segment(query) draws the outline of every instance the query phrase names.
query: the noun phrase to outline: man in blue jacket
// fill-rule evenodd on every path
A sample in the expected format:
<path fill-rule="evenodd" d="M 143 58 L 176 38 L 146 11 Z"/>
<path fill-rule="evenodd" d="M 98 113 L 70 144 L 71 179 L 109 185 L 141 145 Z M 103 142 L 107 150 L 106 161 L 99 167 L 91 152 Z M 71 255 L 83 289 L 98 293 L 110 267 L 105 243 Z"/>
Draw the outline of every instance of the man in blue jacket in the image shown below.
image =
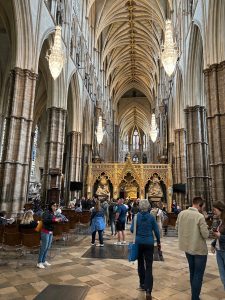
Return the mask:
<path fill-rule="evenodd" d="M 124 200 L 122 198 L 118 200 L 118 204 L 116 212 L 115 220 L 116 224 L 116 230 L 118 234 L 118 239 L 116 243 L 113 244 L 118 245 L 122 245 L 126 244 L 125 235 L 125 226 L 126 220 L 127 208 L 123 203 Z"/>

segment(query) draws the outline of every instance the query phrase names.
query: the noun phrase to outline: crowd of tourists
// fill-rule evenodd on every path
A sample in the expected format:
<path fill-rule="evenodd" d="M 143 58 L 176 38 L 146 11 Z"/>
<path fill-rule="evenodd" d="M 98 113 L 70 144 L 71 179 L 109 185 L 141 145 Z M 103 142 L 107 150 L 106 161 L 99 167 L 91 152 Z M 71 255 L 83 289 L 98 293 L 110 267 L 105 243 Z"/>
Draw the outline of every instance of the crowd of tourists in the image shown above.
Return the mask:
<path fill-rule="evenodd" d="M 154 248 L 155 242 L 159 251 L 161 248 L 161 239 L 163 236 L 162 228 L 165 227 L 164 236 L 167 233 L 168 215 L 164 206 L 160 207 L 146 199 L 141 200 L 139 199 L 133 201 L 121 199 L 99 200 L 97 196 L 92 199 L 84 199 L 75 199 L 68 204 L 69 208 L 77 213 L 90 210 L 91 247 L 104 247 L 104 232 L 106 227 L 109 226 L 112 236 L 117 236 L 116 246 L 123 246 L 127 245 L 125 230 L 130 222 L 130 232 L 136 232 L 135 242 L 138 247 L 138 271 L 140 290 L 146 291 L 146 299 L 152 299 L 153 277 L 152 272 Z M 216 253 L 216 257 L 220 276 L 225 291 L 225 203 L 218 201 L 213 203 L 214 220 L 210 229 L 207 224 L 204 212 L 205 202 L 201 197 L 195 197 L 192 202 L 192 206 L 182 211 L 174 200 L 171 209 L 177 215 L 176 228 L 178 232 L 179 248 L 185 252 L 190 272 L 190 283 L 192 296 L 192 300 L 199 300 L 206 266 L 208 253 L 207 240 L 210 234 L 210 230 L 214 237 L 211 246 L 212 253 Z M 56 202 L 50 202 L 46 210 L 41 214 L 41 244 L 38 259 L 37 267 L 43 269 L 51 265 L 46 259 L 53 240 L 53 234 L 54 224 L 61 222 L 69 222 Z M 38 229 L 40 222 L 34 220 L 34 213 L 31 209 L 24 212 L 20 222 L 20 229 Z M 7 218 L 5 212 L 0 212 L 0 225 L 6 225 L 14 222 L 14 218 Z M 96 236 L 97 232 L 99 243 L 96 243 Z"/>

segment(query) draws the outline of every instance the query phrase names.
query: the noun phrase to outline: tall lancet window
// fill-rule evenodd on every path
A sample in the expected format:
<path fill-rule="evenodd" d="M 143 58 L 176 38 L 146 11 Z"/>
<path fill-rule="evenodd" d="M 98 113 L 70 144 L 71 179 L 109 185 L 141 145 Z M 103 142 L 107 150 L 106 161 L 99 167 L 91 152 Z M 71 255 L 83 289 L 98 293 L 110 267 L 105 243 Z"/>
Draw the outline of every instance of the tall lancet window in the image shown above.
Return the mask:
<path fill-rule="evenodd" d="M 146 151 L 147 149 L 147 138 L 145 134 L 143 136 L 143 151 Z"/>
<path fill-rule="evenodd" d="M 5 118 L 3 123 L 2 134 L 1 142 L 0 147 L 0 161 L 2 160 L 3 152 L 4 142 L 5 138 L 6 126 L 6 118 Z"/>
<path fill-rule="evenodd" d="M 36 125 L 34 134 L 33 143 L 32 150 L 32 154 L 31 171 L 30 176 L 31 178 L 35 177 L 36 162 L 37 148 L 38 137 L 39 133 L 39 129 L 37 125 Z"/>
<path fill-rule="evenodd" d="M 133 135 L 133 150 L 138 150 L 139 148 L 139 134 L 137 130 L 138 129 L 135 129 Z"/>
<path fill-rule="evenodd" d="M 129 151 L 129 142 L 128 135 L 126 135 L 124 143 L 124 151 L 127 152 Z"/>

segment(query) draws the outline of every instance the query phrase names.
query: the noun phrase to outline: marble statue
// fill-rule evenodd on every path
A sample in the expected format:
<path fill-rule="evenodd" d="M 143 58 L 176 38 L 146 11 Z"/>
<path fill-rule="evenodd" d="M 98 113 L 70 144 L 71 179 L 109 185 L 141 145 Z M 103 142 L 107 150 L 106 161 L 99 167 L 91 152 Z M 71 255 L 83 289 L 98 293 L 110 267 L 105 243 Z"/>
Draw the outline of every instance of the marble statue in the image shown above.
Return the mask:
<path fill-rule="evenodd" d="M 161 190 L 160 182 L 157 176 L 154 176 L 151 183 L 150 183 L 148 191 L 148 196 L 151 197 L 162 197 L 163 195 L 162 188 Z"/>
<path fill-rule="evenodd" d="M 109 190 L 107 185 L 99 186 L 101 185 L 99 185 L 96 192 L 97 195 L 102 196 L 109 195 Z"/>

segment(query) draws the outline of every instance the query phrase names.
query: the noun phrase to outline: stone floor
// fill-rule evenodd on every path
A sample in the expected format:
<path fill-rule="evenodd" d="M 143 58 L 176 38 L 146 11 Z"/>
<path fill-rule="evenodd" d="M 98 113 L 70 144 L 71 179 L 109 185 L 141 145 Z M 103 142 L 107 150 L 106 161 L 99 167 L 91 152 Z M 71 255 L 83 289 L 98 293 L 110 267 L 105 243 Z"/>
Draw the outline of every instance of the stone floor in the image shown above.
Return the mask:
<path fill-rule="evenodd" d="M 71 246 L 62 246 L 61 250 L 55 251 L 56 255 L 51 260 L 52 266 L 43 270 L 36 268 L 36 255 L 22 259 L 13 259 L 1 260 L 0 269 L 0 299 L 6 300 L 9 299 L 24 299 L 31 300 L 45 288 L 50 284 L 82 285 L 86 285 L 90 287 L 86 300 L 112 300 L 145 299 L 144 294 L 137 289 L 138 285 L 137 264 L 130 263 L 124 259 L 93 259 L 80 257 L 90 248 L 90 237 L 85 237 Z M 162 241 L 162 248 L 165 260 L 164 262 L 154 262 L 153 268 L 154 280 L 153 299 L 164 300 L 190 300 L 190 292 L 188 276 L 188 268 L 184 254 L 178 250 L 177 238 L 171 237 L 165 237 Z M 203 284 L 201 300 L 225 300 L 225 293 L 222 288 L 216 263 L 215 256 L 210 254 L 209 256 Z M 105 243 L 112 244 L 116 241 L 115 236 L 111 239 L 106 230 L 106 238 Z M 127 241 L 131 240 L 131 236 L 128 234 Z"/>

